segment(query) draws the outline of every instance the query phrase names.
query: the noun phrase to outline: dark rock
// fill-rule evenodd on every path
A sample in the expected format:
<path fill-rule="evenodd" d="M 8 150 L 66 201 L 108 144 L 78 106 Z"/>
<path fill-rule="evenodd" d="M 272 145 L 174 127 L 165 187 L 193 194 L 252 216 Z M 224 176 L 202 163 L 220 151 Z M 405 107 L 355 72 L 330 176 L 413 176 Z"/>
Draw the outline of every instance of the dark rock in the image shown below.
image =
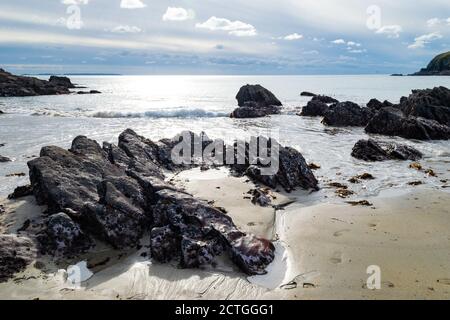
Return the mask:
<path fill-rule="evenodd" d="M 392 107 L 393 105 L 393 104 L 386 100 L 384 102 L 380 102 L 380 101 L 376 99 L 372 99 L 367 103 L 367 107 L 374 110 L 379 110 L 386 107 Z"/>
<path fill-rule="evenodd" d="M 251 201 L 253 204 L 258 205 L 262 207 L 266 207 L 270 205 L 271 203 L 271 199 L 268 193 L 268 190 L 262 189 L 256 188 L 258 189 L 253 189 L 248 192 L 250 193 L 252 197 Z"/>
<path fill-rule="evenodd" d="M 319 101 L 328 104 L 332 104 L 340 102 L 336 99 L 328 96 L 322 95 L 317 95 L 312 98 L 312 101 Z"/>
<path fill-rule="evenodd" d="M 317 96 L 316 94 L 309 92 L 305 91 L 301 93 L 300 96 L 313 97 Z"/>
<path fill-rule="evenodd" d="M 450 126 L 450 90 L 442 86 L 440 87 L 436 87 L 432 89 L 418 90 L 414 90 L 410 96 L 402 101 L 400 107 L 404 113 L 408 116 L 420 117 L 436 121 L 443 125 Z"/>
<path fill-rule="evenodd" d="M 80 95 L 93 94 L 99 94 L 102 92 L 95 90 L 92 90 L 88 91 L 79 91 L 76 93 Z"/>
<path fill-rule="evenodd" d="M 442 125 L 435 121 L 422 118 L 410 117 L 405 116 L 400 110 L 392 108 L 383 108 L 375 114 L 375 115 L 369 122 L 365 129 L 367 133 L 379 134 L 393 136 L 398 136 L 409 139 L 428 140 L 448 140 L 450 137 L 450 127 Z"/>
<path fill-rule="evenodd" d="M 323 116 L 328 111 L 330 107 L 325 103 L 320 101 L 314 100 L 313 101 L 309 101 L 307 105 L 306 106 L 302 108 L 302 110 L 300 114 L 302 116 L 312 116 L 310 117 Z"/>
<path fill-rule="evenodd" d="M 247 85 L 242 87 L 241 88 L 236 97 L 238 101 L 239 108 L 235 109 L 230 116 L 233 118 L 250 118 L 263 117 L 268 115 L 280 113 L 282 103 L 277 99 L 273 93 L 263 87 L 259 85 Z"/>
<path fill-rule="evenodd" d="M 266 266 L 274 260 L 274 248 L 271 242 L 239 231 L 229 216 L 225 215 L 219 210 L 186 194 L 170 190 L 162 190 L 157 192 L 158 200 L 153 209 L 154 220 L 158 229 L 151 232 L 152 256 L 163 261 L 167 261 L 165 252 L 171 252 L 169 257 L 173 258 L 179 256 L 184 267 L 197 267 L 204 264 L 212 263 L 214 257 L 226 249 L 233 260 L 246 274 L 264 274 Z M 170 226 L 165 228 L 161 229 L 162 226 Z M 164 243 L 169 244 L 164 247 Z"/>
<path fill-rule="evenodd" d="M 33 77 L 17 76 L 0 69 L 0 96 L 7 97 L 15 97 L 45 95 L 51 95 L 68 94 L 70 93 L 67 81 L 60 82 L 55 80 L 51 81 L 41 80 Z"/>
<path fill-rule="evenodd" d="M 36 257 L 36 251 L 33 243 L 30 239 L 23 237 L 19 237 L 15 235 L 8 235 L 4 234 L 0 236 L 0 283 L 5 282 L 17 273 L 23 271 L 30 264 L 31 264 Z"/>
<path fill-rule="evenodd" d="M 17 199 L 28 196 L 33 195 L 33 189 L 30 184 L 25 186 L 20 186 L 16 188 L 12 194 L 8 195 L 8 199 Z"/>
<path fill-rule="evenodd" d="M 274 143 L 276 143 L 279 155 L 278 157 L 278 163 L 272 163 L 273 166 L 277 165 L 278 169 L 276 173 L 271 173 L 265 172 L 266 167 L 253 164 L 247 167 L 245 174 L 254 180 L 272 188 L 276 188 L 280 184 L 288 193 L 298 188 L 318 190 L 318 182 L 303 156 L 296 149 L 288 147 L 283 147 L 274 140 L 270 139 L 267 145 Z"/>
<path fill-rule="evenodd" d="M 163 169 L 177 168 L 169 157 L 171 148 L 179 139 L 167 139 L 155 142 L 140 136 L 128 129 L 119 136 L 119 146 L 106 143 L 101 148 L 98 143 L 83 136 L 75 138 L 69 151 L 56 147 L 44 147 L 39 158 L 29 162 L 31 185 L 38 204 L 47 205 L 50 217 L 39 238 L 43 251 L 59 252 L 64 256 L 76 255 L 88 249 L 91 244 L 91 236 L 103 240 L 116 248 L 135 248 L 144 234 L 149 232 L 151 240 L 151 253 L 156 261 L 166 262 L 176 258 L 183 267 L 197 267 L 207 264 L 213 264 L 216 256 L 226 251 L 240 268 L 248 274 L 262 274 L 267 266 L 274 259 L 274 248 L 271 242 L 239 231 L 231 219 L 220 210 L 196 199 L 164 181 Z"/>
<path fill-rule="evenodd" d="M 399 144 L 382 142 L 378 142 L 374 140 L 371 139 L 367 140 L 361 140 L 356 143 L 353 149 L 352 154 L 353 157 L 366 161 L 374 161 L 397 160 L 417 160 L 422 158 L 422 153 L 419 151 L 409 146 Z"/>
<path fill-rule="evenodd" d="M 52 76 L 49 78 L 49 82 L 54 85 L 62 87 L 71 88 L 75 88 L 75 86 L 68 77 L 60 76 Z"/>
<path fill-rule="evenodd" d="M 338 103 L 330 107 L 328 111 L 325 112 L 323 121 L 321 122 L 330 126 L 366 126 L 369 121 L 374 115 L 374 111 L 369 108 L 363 108 L 356 104 L 348 101 L 346 102 Z"/>
<path fill-rule="evenodd" d="M 1 109 L 0 111 L 0 115 L 4 114 L 4 113 Z"/>
<path fill-rule="evenodd" d="M 241 87 L 236 97 L 238 101 L 238 105 L 241 107 L 245 106 L 245 102 L 254 102 L 268 106 L 272 105 L 275 106 L 282 106 L 282 104 L 275 96 L 275 95 L 265 88 L 260 85 L 246 85 Z"/>
<path fill-rule="evenodd" d="M 45 231 L 38 235 L 41 253 L 56 256 L 72 257 L 88 251 L 94 244 L 93 240 L 80 229 L 79 225 L 72 220 L 66 213 L 58 213 L 50 216 L 47 221 Z"/>
<path fill-rule="evenodd" d="M 6 157 L 0 155 L 0 163 L 5 162 L 11 162 L 12 160 L 10 158 Z"/>

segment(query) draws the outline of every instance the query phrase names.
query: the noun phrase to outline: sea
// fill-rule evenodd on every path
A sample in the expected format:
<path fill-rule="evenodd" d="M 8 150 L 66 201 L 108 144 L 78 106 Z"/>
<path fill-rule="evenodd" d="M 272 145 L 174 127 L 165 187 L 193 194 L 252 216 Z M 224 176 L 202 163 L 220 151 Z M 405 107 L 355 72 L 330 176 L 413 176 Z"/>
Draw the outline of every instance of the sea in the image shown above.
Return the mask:
<path fill-rule="evenodd" d="M 53 145 L 69 148 L 73 139 L 80 134 L 101 142 L 117 143 L 118 134 L 130 127 L 139 134 L 154 140 L 171 137 L 184 130 L 189 130 L 199 133 L 203 131 L 211 138 L 221 138 L 228 142 L 256 135 L 274 136 L 282 145 L 293 147 L 300 151 L 307 160 L 321 166 L 315 173 L 322 188 L 320 192 L 304 195 L 304 201 L 338 201 L 328 183 L 337 182 L 348 184 L 355 194 L 352 198 L 357 199 L 376 195 L 385 190 L 402 190 L 413 188 L 409 183 L 421 180 L 426 188 L 446 190 L 450 179 L 450 141 L 420 141 L 366 134 L 363 128 L 335 128 L 324 126 L 319 118 L 301 117 L 297 114 L 310 98 L 299 96 L 303 90 L 332 96 L 341 101 L 352 101 L 364 106 L 372 97 L 397 103 L 402 96 L 410 95 L 412 89 L 423 89 L 438 86 L 450 87 L 450 77 L 393 77 L 386 75 L 326 75 L 319 76 L 71 76 L 72 82 L 88 88 L 75 90 L 100 90 L 102 94 L 0 98 L 0 109 L 6 113 L 0 116 L 0 146 L 0 155 L 12 158 L 12 162 L 0 163 L 0 198 L 7 196 L 17 186 L 29 183 L 27 162 L 38 155 L 42 146 Z M 436 173 L 435 177 L 409 167 L 409 161 L 391 161 L 370 163 L 351 158 L 352 147 L 360 139 L 368 139 L 369 137 L 383 141 L 409 144 L 424 153 L 424 159 L 420 161 L 424 169 L 431 169 Z M 282 114 L 258 119 L 232 119 L 228 116 L 237 106 L 236 95 L 240 87 L 246 84 L 260 84 L 274 93 L 282 102 L 284 106 Z M 352 177 L 366 172 L 372 174 L 376 179 L 353 185 L 347 181 Z M 22 173 L 26 176 L 14 175 Z"/>

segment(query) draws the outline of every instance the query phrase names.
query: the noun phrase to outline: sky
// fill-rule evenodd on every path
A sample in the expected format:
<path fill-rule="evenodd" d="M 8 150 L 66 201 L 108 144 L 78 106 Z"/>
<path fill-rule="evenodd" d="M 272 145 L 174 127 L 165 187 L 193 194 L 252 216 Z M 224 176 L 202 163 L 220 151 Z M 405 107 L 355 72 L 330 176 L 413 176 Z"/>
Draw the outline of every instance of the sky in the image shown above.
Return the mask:
<path fill-rule="evenodd" d="M 450 50 L 450 1 L 444 0 L 277 0 L 52 0 L 0 0 L 0 67 L 16 73 L 108 73 L 131 74 L 368 74 L 412 73 L 425 66 L 435 55 Z"/>

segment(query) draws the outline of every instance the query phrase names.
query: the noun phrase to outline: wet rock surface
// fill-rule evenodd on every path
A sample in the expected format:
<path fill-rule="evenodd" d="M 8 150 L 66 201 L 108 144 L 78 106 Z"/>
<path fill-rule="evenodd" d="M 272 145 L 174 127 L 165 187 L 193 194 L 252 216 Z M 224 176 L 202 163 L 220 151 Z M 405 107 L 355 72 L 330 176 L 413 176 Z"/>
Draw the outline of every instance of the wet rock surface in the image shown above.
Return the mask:
<path fill-rule="evenodd" d="M 19 76 L 14 75 L 0 68 L 0 96 L 5 97 L 17 97 L 28 96 L 49 95 L 70 94 L 69 88 L 73 86 L 68 78 L 56 77 L 51 77 L 50 81 L 42 80 L 33 77 Z"/>
<path fill-rule="evenodd" d="M 352 102 L 347 101 L 333 105 L 324 113 L 324 118 L 322 122 L 327 125 L 332 126 L 366 126 L 374 114 L 373 110 L 369 108 L 363 108 L 356 104 Z"/>
<path fill-rule="evenodd" d="M 315 95 L 312 99 L 312 101 L 317 101 L 328 104 L 333 104 L 338 103 L 340 102 L 336 99 L 325 95 Z"/>
<path fill-rule="evenodd" d="M 309 116 L 311 117 L 324 116 L 327 111 L 328 111 L 330 107 L 326 103 L 319 101 L 313 100 L 315 101 L 309 101 L 306 106 L 303 107 L 300 116 Z"/>
<path fill-rule="evenodd" d="M 377 99 L 372 99 L 367 103 L 367 107 L 374 110 L 379 110 L 383 108 L 390 107 L 394 106 L 393 105 L 392 103 L 386 100 L 383 102 L 382 102 Z"/>
<path fill-rule="evenodd" d="M 248 85 L 241 87 L 236 97 L 238 101 L 239 108 L 235 109 L 231 114 L 231 118 L 253 118 L 264 117 L 273 114 L 279 114 L 281 110 L 282 103 L 276 98 L 274 94 L 265 88 L 260 85 Z"/>
<path fill-rule="evenodd" d="M 165 181 L 165 170 L 177 170 L 182 168 L 172 162 L 169 151 L 179 140 L 180 136 L 155 142 L 145 138 L 128 129 L 120 135 L 118 146 L 106 142 L 102 147 L 95 141 L 83 136 L 75 138 L 69 150 L 51 146 L 42 148 L 40 157 L 29 162 L 31 187 L 38 204 L 48 206 L 45 227 L 38 236 L 41 252 L 58 256 L 70 257 L 86 251 L 91 247 L 93 238 L 100 239 L 118 249 L 136 247 L 144 234 L 150 234 L 151 254 L 156 261 L 167 262 L 175 259 L 184 267 L 198 267 L 214 263 L 215 257 L 222 253 L 227 253 L 240 269 L 248 274 L 263 274 L 267 265 L 273 261 L 275 248 L 271 242 L 240 231 L 223 211 L 188 194 Z M 286 187 L 317 185 L 317 182 L 304 161 L 304 166 L 298 167 L 304 157 L 286 147 L 282 152 L 280 171 L 271 179 Z"/>
<path fill-rule="evenodd" d="M 375 114 L 375 115 L 369 122 L 365 129 L 367 133 L 379 134 L 393 136 L 399 136 L 407 139 L 430 140 L 448 140 L 450 137 L 450 127 L 441 124 L 436 121 L 427 119 L 410 116 L 406 116 L 401 110 L 394 108 L 383 108 Z"/>
<path fill-rule="evenodd" d="M 414 148 L 409 146 L 400 144 L 392 143 L 381 142 L 370 139 L 368 140 L 361 140 L 356 143 L 352 151 L 352 156 L 358 159 L 366 161 L 374 161 L 397 160 L 417 160 L 422 158 L 422 153 Z"/>
<path fill-rule="evenodd" d="M 0 235 L 0 283 L 6 281 L 15 274 L 24 270 L 36 257 L 36 250 L 33 243 L 30 239 L 23 237 L 19 237 L 15 235 Z"/>
<path fill-rule="evenodd" d="M 12 160 L 10 158 L 6 157 L 0 155 L 0 163 L 11 162 Z"/>

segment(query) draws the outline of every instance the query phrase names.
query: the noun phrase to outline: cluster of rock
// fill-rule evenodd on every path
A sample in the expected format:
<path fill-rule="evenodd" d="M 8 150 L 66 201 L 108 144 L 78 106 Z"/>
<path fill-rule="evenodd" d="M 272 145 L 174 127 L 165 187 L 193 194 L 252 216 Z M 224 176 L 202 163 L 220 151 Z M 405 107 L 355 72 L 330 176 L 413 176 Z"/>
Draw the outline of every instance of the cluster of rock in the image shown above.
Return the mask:
<path fill-rule="evenodd" d="M 48 81 L 39 79 L 34 77 L 22 76 L 14 75 L 0 68 L 0 97 L 21 97 L 28 96 L 51 95 L 57 95 L 70 94 L 70 89 L 77 88 L 68 77 L 58 76 L 51 76 Z M 81 94 L 90 93 L 101 93 L 98 91 L 93 90 L 88 92 L 81 92 Z"/>
<path fill-rule="evenodd" d="M 275 96 L 273 93 L 260 85 L 248 85 L 241 87 L 236 97 L 239 108 L 235 109 L 231 114 L 231 118 L 254 118 L 263 117 L 274 114 L 279 114 L 281 110 L 282 104 Z"/>
<path fill-rule="evenodd" d="M 393 136 L 398 136 L 409 139 L 430 140 L 446 140 L 450 138 L 450 90 L 444 87 L 436 87 L 432 89 L 420 90 L 413 90 L 409 97 L 402 97 L 399 104 L 393 104 L 388 101 L 381 102 L 375 99 L 370 100 L 366 107 L 362 107 L 349 101 L 333 103 L 318 101 L 316 95 L 303 109 L 300 115 L 305 116 L 322 116 L 324 124 L 331 126 L 352 126 L 365 127 L 365 132 L 370 133 Z"/>
<path fill-rule="evenodd" d="M 172 148 L 179 143 L 184 135 L 179 135 L 172 139 L 165 139 L 155 142 L 145 138 L 128 129 L 120 135 L 118 145 L 106 143 L 101 146 L 95 141 L 83 136 L 75 138 L 69 150 L 53 146 L 43 147 L 39 157 L 28 162 L 31 185 L 23 189 L 18 195 L 34 194 L 38 204 L 47 206 L 44 228 L 37 235 L 40 253 L 65 257 L 71 257 L 87 251 L 95 244 L 94 239 L 99 239 L 118 249 L 137 247 L 144 234 L 150 234 L 150 250 L 152 258 L 163 263 L 177 259 L 182 267 L 192 268 L 214 263 L 216 256 L 226 252 L 240 269 L 247 274 L 264 274 L 266 266 L 273 261 L 275 248 L 271 242 L 239 230 L 230 218 L 221 210 L 184 192 L 165 180 L 165 170 L 179 171 L 193 165 L 173 163 L 171 156 Z M 289 191 L 297 187 L 317 189 L 317 181 L 300 153 L 293 149 L 280 146 L 279 169 L 271 175 L 262 175 L 263 164 L 249 162 L 249 149 L 244 147 L 245 163 L 231 166 L 233 171 L 248 175 L 255 180 L 273 187 L 280 185 Z M 233 152 L 233 157 L 238 158 L 237 143 L 233 146 L 224 146 L 222 153 L 225 160 L 228 152 Z M 212 141 L 203 134 L 200 147 L 203 152 Z M 277 141 L 265 139 L 271 145 Z"/>

